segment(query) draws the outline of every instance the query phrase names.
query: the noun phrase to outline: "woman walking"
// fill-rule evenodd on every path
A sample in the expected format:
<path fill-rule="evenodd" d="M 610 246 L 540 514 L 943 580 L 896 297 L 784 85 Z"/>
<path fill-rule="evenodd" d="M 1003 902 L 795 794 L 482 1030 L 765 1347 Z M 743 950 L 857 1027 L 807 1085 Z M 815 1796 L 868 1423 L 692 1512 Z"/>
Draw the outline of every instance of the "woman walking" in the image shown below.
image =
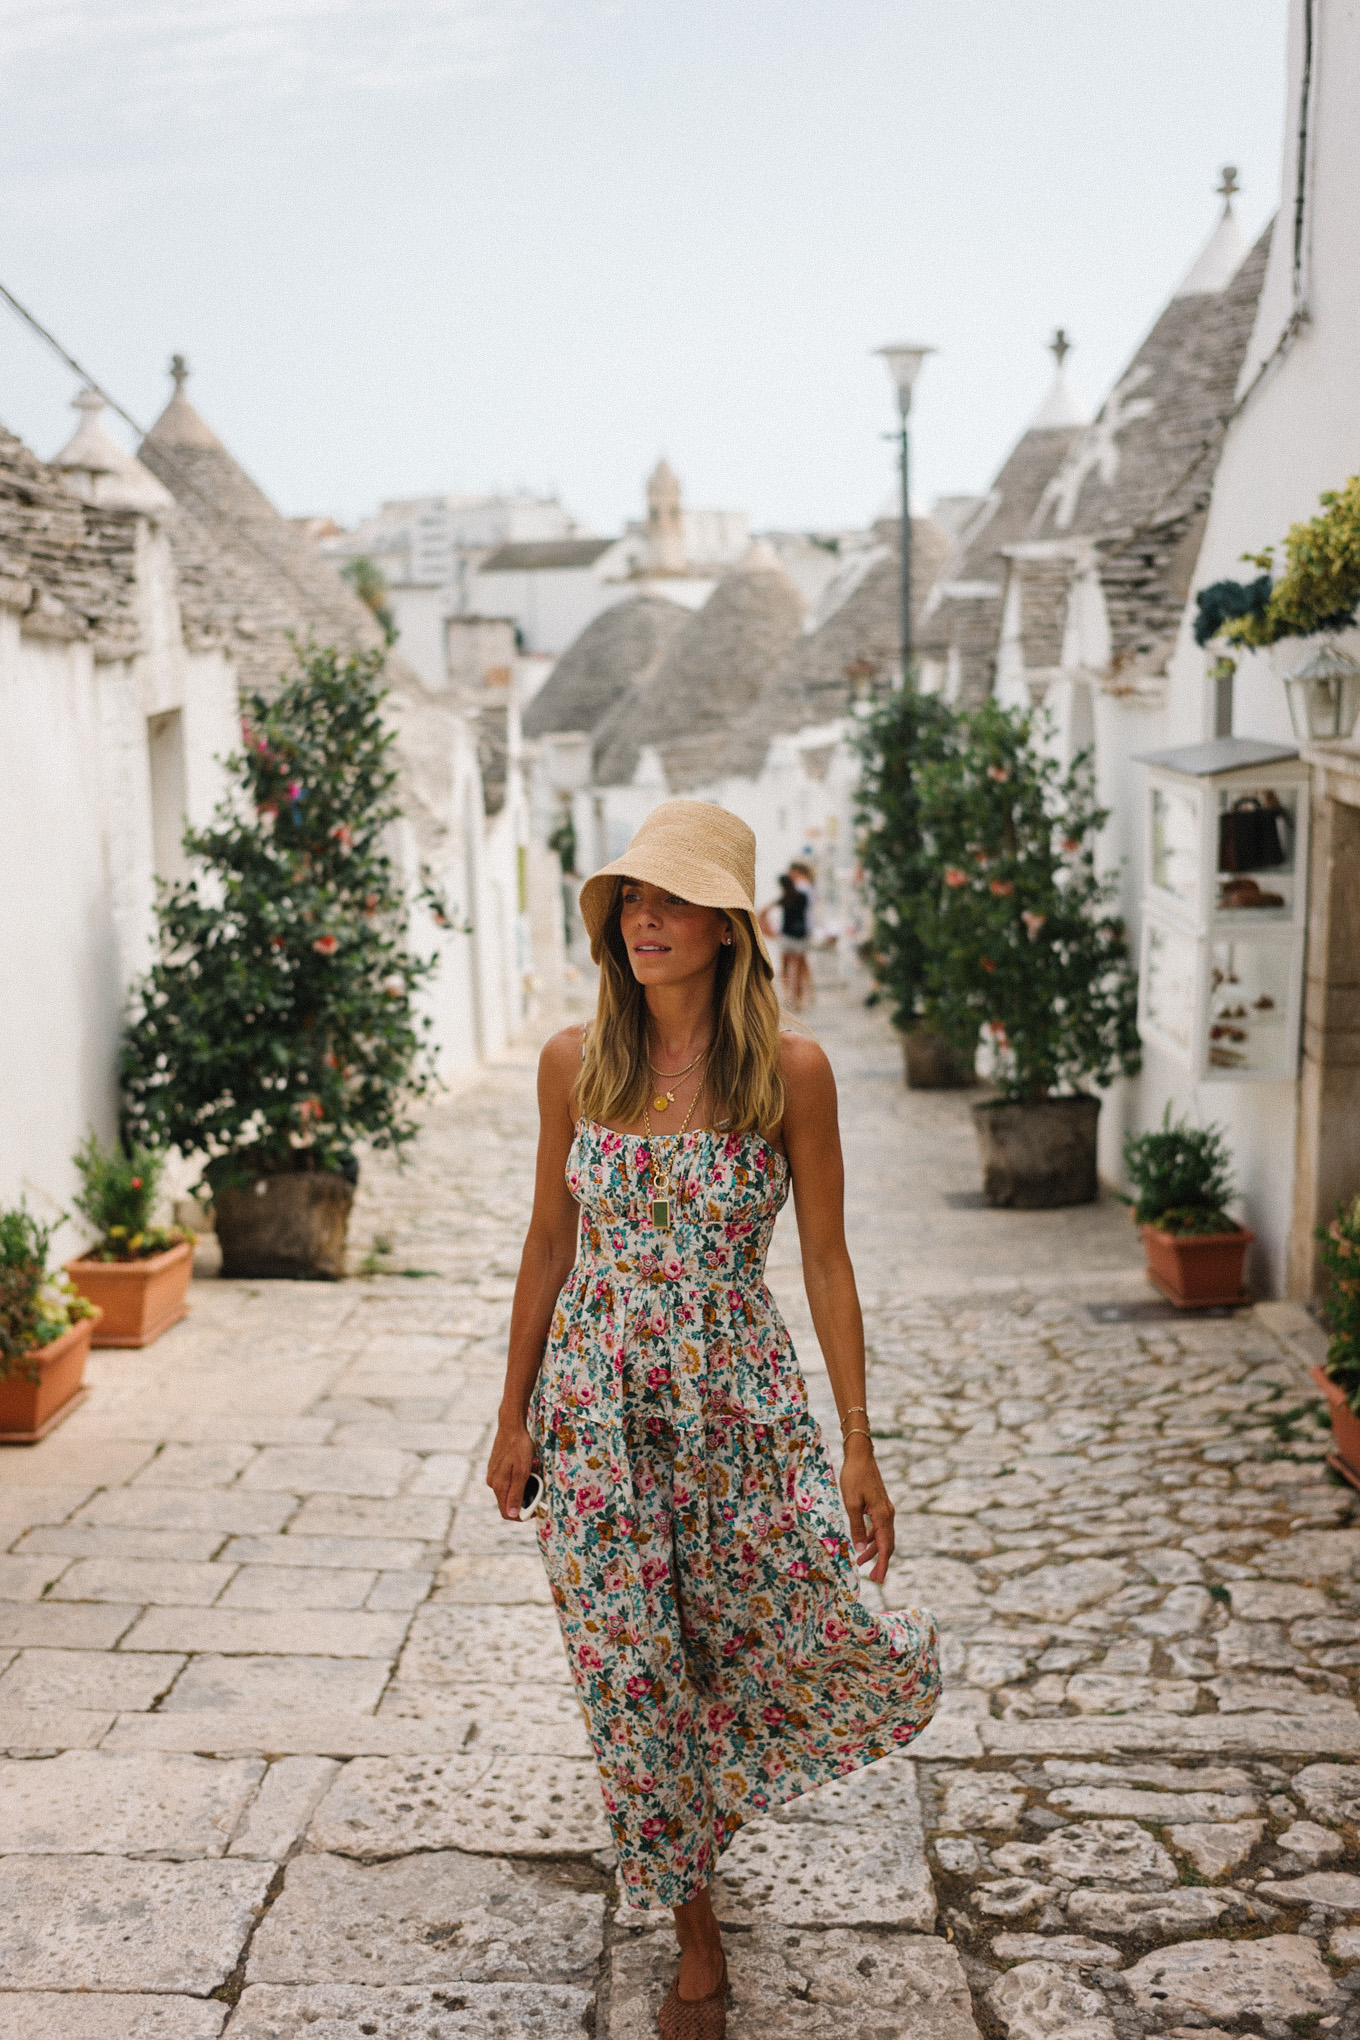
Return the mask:
<path fill-rule="evenodd" d="M 761 924 L 767 934 L 777 935 L 780 943 L 781 980 L 786 999 L 792 1010 L 799 1011 L 811 993 L 812 982 L 808 956 L 811 932 L 809 923 L 812 891 L 812 873 L 805 864 L 795 863 L 779 878 L 780 896 L 761 914 Z M 771 924 L 778 915 L 778 928 Z"/>
<path fill-rule="evenodd" d="M 873 1456 L 860 1309 L 842 1226 L 843 1174 L 831 1067 L 815 1042 L 781 1031 L 770 965 L 753 907 L 755 837 L 720 807 L 680 799 L 655 809 L 624 856 L 586 882 L 580 902 L 601 976 L 594 1022 L 556 1035 L 542 1051 L 538 1088 L 541 1121 L 535 1199 L 514 1301 L 505 1392 L 487 1476 L 503 1516 L 518 1517 L 531 1472 L 542 1480 L 540 1543 L 597 1760 L 627 1898 L 673 1908 L 681 1962 L 658 2019 L 664 2040 L 720 2040 L 726 2029 L 727 1968 L 708 1888 L 720 1853 L 745 1819 L 907 1745 L 931 1717 L 940 1690 L 934 1623 L 914 1610 L 876 1616 L 858 1600 L 856 1563 L 881 1583 L 893 1549 L 893 1509 Z M 804 1278 L 845 1441 L 839 1495 L 791 1343 L 762 1278 L 770 1233 L 792 1185 Z"/>

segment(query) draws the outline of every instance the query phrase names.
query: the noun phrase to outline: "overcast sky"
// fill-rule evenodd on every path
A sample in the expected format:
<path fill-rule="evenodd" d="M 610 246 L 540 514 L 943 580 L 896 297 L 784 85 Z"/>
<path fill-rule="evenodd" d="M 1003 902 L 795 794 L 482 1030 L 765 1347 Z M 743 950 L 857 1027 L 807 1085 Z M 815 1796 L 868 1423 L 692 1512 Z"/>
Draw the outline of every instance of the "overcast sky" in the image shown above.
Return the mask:
<path fill-rule="evenodd" d="M 871 347 L 902 336 L 939 345 L 918 388 L 913 444 L 919 496 L 982 489 L 1045 391 L 1052 365 L 1042 346 L 1059 321 L 1077 339 L 1069 378 L 1096 405 L 1215 223 L 1218 166 L 1239 165 L 1242 224 L 1254 235 L 1278 194 L 1286 0 L 631 0 L 0 0 L 0 277 L 141 420 L 158 413 L 171 350 L 189 354 L 195 405 L 283 510 L 355 517 L 388 496 L 521 485 L 557 492 L 589 527 L 607 532 L 638 511 L 643 475 L 664 449 L 695 506 L 746 508 L 758 526 L 832 527 L 873 517 L 892 484 L 889 388 Z M 0 311 L 0 419 L 48 455 L 70 434 L 73 379 L 7 311 Z"/>

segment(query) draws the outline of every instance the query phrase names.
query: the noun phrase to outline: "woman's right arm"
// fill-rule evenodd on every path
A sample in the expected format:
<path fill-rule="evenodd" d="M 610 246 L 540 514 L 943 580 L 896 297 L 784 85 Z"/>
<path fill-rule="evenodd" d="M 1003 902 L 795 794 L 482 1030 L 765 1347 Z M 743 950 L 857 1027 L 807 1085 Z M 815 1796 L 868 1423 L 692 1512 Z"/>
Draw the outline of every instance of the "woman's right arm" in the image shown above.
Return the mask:
<path fill-rule="evenodd" d="M 578 1206 L 567 1187 L 564 1176 L 574 1131 L 570 1096 L 580 1069 L 582 1029 L 565 1029 L 546 1044 L 540 1058 L 538 1077 L 540 1124 L 533 1209 L 523 1249 L 513 1302 L 505 1386 L 486 1478 L 504 1518 L 517 1519 L 533 1457 L 533 1443 L 527 1428 L 528 1409 L 560 1291 L 572 1267 L 576 1256 Z"/>

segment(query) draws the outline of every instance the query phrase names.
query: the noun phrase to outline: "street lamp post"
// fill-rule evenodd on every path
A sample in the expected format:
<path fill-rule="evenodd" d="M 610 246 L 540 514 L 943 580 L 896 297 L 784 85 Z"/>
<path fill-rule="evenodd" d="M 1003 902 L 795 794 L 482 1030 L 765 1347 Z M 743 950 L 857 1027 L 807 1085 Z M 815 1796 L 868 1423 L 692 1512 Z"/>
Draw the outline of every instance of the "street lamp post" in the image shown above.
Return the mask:
<path fill-rule="evenodd" d="M 913 386 L 927 356 L 936 351 L 932 346 L 896 342 L 873 351 L 884 360 L 897 394 L 900 422 L 901 528 L 900 557 L 900 629 L 903 685 L 911 687 L 912 624 L 911 619 L 911 530 L 909 484 L 909 444 L 908 421 Z"/>

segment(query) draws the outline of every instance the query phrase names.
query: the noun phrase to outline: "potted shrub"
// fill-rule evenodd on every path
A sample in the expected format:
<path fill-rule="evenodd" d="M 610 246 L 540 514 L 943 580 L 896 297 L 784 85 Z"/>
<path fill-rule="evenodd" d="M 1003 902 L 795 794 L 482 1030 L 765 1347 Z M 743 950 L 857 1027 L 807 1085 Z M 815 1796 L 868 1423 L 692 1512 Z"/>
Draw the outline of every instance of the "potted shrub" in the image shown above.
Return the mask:
<path fill-rule="evenodd" d="M 1242 1273 L 1245 1256 L 1255 1234 L 1229 1217 L 1226 1207 L 1234 1195 L 1224 1134 L 1220 1127 L 1195 1128 L 1184 1121 L 1172 1123 L 1168 1104 L 1160 1129 L 1125 1138 L 1124 1164 L 1134 1192 L 1133 1215 L 1141 1229 L 1149 1278 L 1165 1297 L 1183 1309 L 1244 1302 Z"/>
<path fill-rule="evenodd" d="M 957 716 L 940 698 L 902 689 L 875 706 L 862 722 L 858 740 L 861 770 L 856 803 L 862 881 L 873 916 L 870 938 L 861 952 L 875 979 L 874 1002 L 885 1001 L 902 1040 L 906 1082 L 911 1089 L 953 1088 L 975 1083 L 976 1021 L 952 1042 L 943 1030 L 928 989 L 923 917 L 932 911 L 935 868 L 921 825 L 919 783 L 922 765 L 943 760 L 956 742 Z"/>
<path fill-rule="evenodd" d="M 150 1149 L 104 1151 L 92 1131 L 74 1159 L 82 1180 L 74 1205 L 96 1231 L 95 1244 L 65 1265 L 77 1290 L 102 1311 L 92 1342 L 96 1347 L 143 1347 L 186 1314 L 195 1235 L 177 1226 L 156 1226 L 152 1221 L 165 1157 Z"/>
<path fill-rule="evenodd" d="M 940 760 L 923 762 L 919 777 L 921 822 L 932 867 L 928 914 L 922 915 L 927 1003 L 951 1041 L 988 1035 L 998 1096 L 973 1106 L 987 1201 L 996 1207 L 1047 1208 L 1094 1201 L 1098 1193 L 1095 1138 L 1101 1100 L 1091 1091 L 1139 1068 L 1135 976 L 1115 903 L 1115 880 L 1097 873 L 1094 846 L 1108 814 L 1095 801 L 1088 753 L 1065 769 L 1036 739 L 1034 717 L 988 702 L 961 719 L 959 739 Z"/>
<path fill-rule="evenodd" d="M 77 1292 L 65 1272 L 48 1273 L 47 1256 L 53 1227 L 42 1225 L 22 1206 L 0 1211 L 0 1443 L 36 1443 L 83 1398 L 83 1376 L 92 1333 L 99 1319 L 98 1309 Z"/>
<path fill-rule="evenodd" d="M 411 1105 L 435 1081 L 426 1039 L 431 1022 L 417 1018 L 415 996 L 437 961 L 413 956 L 406 942 L 407 904 L 385 844 L 399 815 L 378 652 L 346 657 L 310 646 L 300 653 L 300 670 L 271 695 L 252 693 L 244 702 L 243 748 L 229 763 L 237 785 L 207 829 L 185 833 L 191 876 L 160 891 L 158 960 L 138 989 L 122 1055 L 128 1144 L 203 1156 L 225 1275 L 336 1279 L 344 1274 L 347 1224 L 358 1172 L 356 1142 L 397 1149 L 418 1131 Z M 427 883 L 426 896 L 439 919 L 444 912 Z"/>
<path fill-rule="evenodd" d="M 1321 1259 L 1329 1280 L 1323 1315 L 1331 1335 L 1324 1367 L 1310 1370 L 1329 1406 L 1334 1444 L 1328 1463 L 1354 1486 L 1360 1488 L 1360 1195 L 1348 1204 L 1342 1201 L 1332 1222 L 1318 1229 Z"/>

